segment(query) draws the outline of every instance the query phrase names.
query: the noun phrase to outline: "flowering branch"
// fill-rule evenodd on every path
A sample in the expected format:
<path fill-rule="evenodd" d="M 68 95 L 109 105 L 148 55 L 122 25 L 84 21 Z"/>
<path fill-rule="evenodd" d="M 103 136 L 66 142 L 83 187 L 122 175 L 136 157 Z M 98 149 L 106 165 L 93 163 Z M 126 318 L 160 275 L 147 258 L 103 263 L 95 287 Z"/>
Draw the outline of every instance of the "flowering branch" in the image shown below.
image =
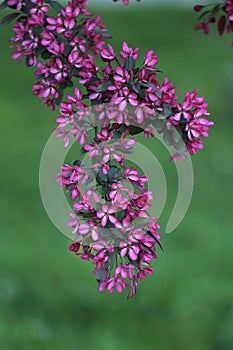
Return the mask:
<path fill-rule="evenodd" d="M 88 12 L 85 0 L 72 0 L 64 7 L 56 1 L 30 0 L 23 1 L 7 0 L 2 3 L 1 8 L 11 7 L 15 12 L 2 18 L 2 26 L 17 18 L 14 28 L 15 35 L 12 39 L 14 52 L 12 58 L 21 61 L 24 57 L 27 65 L 36 67 L 33 94 L 43 99 L 43 103 L 54 110 L 58 105 L 60 114 L 56 119 L 57 123 L 56 134 L 58 138 L 63 138 L 65 147 L 69 145 L 70 136 L 74 137 L 82 147 L 80 159 L 63 166 L 57 180 L 66 190 L 73 204 L 73 212 L 69 213 L 70 219 L 67 225 L 72 228 L 75 238 L 69 249 L 85 260 L 91 260 L 95 266 L 94 270 L 100 291 L 107 289 L 112 293 L 115 289 L 120 292 L 129 287 L 129 298 L 135 295 L 139 281 L 154 272 L 150 262 L 157 257 L 156 248 L 161 246 L 156 216 L 150 217 L 148 211 L 153 194 L 145 188 L 149 178 L 126 164 L 127 153 L 132 151 L 136 142 L 135 135 L 143 133 L 145 139 L 158 133 L 162 134 L 166 144 L 174 147 L 175 153 L 171 160 L 184 159 L 186 151 L 192 155 L 203 148 L 203 138 L 208 136 L 208 130 L 214 123 L 208 120 L 207 104 L 202 97 L 198 97 L 198 91 L 187 92 L 182 103 L 177 102 L 174 85 L 165 77 L 160 83 L 159 78 L 161 71 L 157 66 L 158 59 L 152 49 L 147 52 L 142 62 L 138 63 L 138 48 L 133 49 L 124 41 L 120 53 L 116 53 L 112 45 L 105 43 L 109 37 L 99 16 L 94 16 Z M 74 87 L 74 93 L 63 99 L 63 92 L 68 87 Z M 89 129 L 95 130 L 94 140 L 89 133 Z M 97 67 L 95 59 L 97 55 L 100 63 Z M 86 162 L 87 158 L 91 163 Z"/>
<path fill-rule="evenodd" d="M 194 10 L 197 12 L 203 11 L 199 18 L 200 23 L 196 26 L 196 30 L 203 30 L 203 32 L 207 35 L 209 34 L 210 30 L 209 24 L 217 22 L 218 24 L 218 32 L 221 37 L 226 30 L 229 34 L 233 32 L 233 0 L 227 0 L 222 3 L 207 5 L 198 5 L 194 6 Z M 233 42 L 232 45 L 230 46 L 233 46 Z"/>

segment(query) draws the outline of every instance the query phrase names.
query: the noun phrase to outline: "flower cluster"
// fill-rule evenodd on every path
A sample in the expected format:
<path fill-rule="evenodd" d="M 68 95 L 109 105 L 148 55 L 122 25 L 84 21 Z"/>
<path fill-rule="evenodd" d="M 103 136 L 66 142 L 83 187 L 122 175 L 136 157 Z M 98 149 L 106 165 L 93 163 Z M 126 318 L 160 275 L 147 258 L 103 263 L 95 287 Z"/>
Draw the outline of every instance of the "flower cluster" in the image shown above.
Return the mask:
<path fill-rule="evenodd" d="M 96 114 L 100 122 L 109 124 L 113 119 L 115 123 L 125 126 L 129 134 L 143 132 L 145 137 L 153 136 L 155 132 L 162 133 L 166 144 L 173 146 L 178 153 L 183 154 L 186 150 L 191 154 L 195 154 L 197 149 L 203 149 L 202 139 L 208 136 L 208 128 L 214 124 L 204 117 L 210 114 L 206 111 L 207 105 L 203 98 L 197 96 L 198 91 L 187 92 L 183 103 L 178 103 L 174 85 L 166 78 L 159 82 L 157 76 L 160 71 L 156 66 L 158 61 L 157 57 L 152 50 L 148 51 L 142 64 L 137 66 L 138 53 L 139 49 L 131 49 L 125 41 L 119 54 L 114 52 L 114 48 L 109 44 L 101 52 L 103 67 L 96 67 L 94 61 L 92 66 L 86 69 L 86 78 L 79 81 L 87 88 L 84 97 L 79 88 L 74 89 L 74 95 L 68 95 L 68 101 L 60 103 L 60 115 L 57 119 L 58 125 L 57 132 L 59 137 L 64 137 L 67 146 L 69 134 L 75 135 L 80 144 L 84 144 L 88 135 L 86 122 L 90 117 L 87 107 L 83 100 L 87 98 L 96 106 Z M 66 130 L 67 125 L 72 128 Z"/>
<path fill-rule="evenodd" d="M 72 0 L 63 8 L 60 4 L 54 1 L 33 0 L 29 1 L 20 1 L 8 0 L 7 4 L 10 8 L 14 8 L 16 12 L 9 15 L 12 19 L 17 18 L 14 28 L 15 36 L 10 40 L 14 43 L 10 47 L 15 50 L 11 57 L 20 61 L 25 57 L 27 66 L 38 66 L 35 74 L 36 78 L 36 82 L 33 87 L 33 93 L 43 99 L 43 103 L 55 110 L 55 105 L 60 103 L 64 89 L 73 85 L 74 78 L 81 78 L 85 79 L 86 70 L 92 72 L 93 58 L 89 52 L 99 55 L 102 50 L 107 35 L 105 30 L 105 26 L 100 23 L 100 16 L 95 17 L 87 11 L 86 4 L 86 0 Z M 48 13 L 52 8 L 57 13 L 53 16 L 49 16 Z"/>
<path fill-rule="evenodd" d="M 157 221 L 157 217 L 150 217 L 147 211 L 150 207 L 150 202 L 153 194 L 145 188 L 148 178 L 144 175 L 140 176 L 138 170 L 125 166 L 123 161 L 124 155 L 116 155 L 116 149 L 121 147 L 128 151 L 132 146 L 132 142 L 125 144 L 121 141 L 115 137 L 113 128 L 108 136 L 111 145 L 99 143 L 97 148 L 99 152 L 93 152 L 93 148 L 87 144 L 88 155 L 92 158 L 94 166 L 88 167 L 78 160 L 72 166 L 65 164 L 57 178 L 61 186 L 66 188 L 73 203 L 74 213 L 69 213 L 70 219 L 67 226 L 73 227 L 74 241 L 69 248 L 84 260 L 91 260 L 95 266 L 94 270 L 100 291 L 107 289 L 112 294 L 115 288 L 119 293 L 129 286 L 128 299 L 135 294 L 140 279 L 144 279 L 154 272 L 150 262 L 156 258 L 156 244 L 161 247 Z M 100 161 L 109 163 L 106 171 L 95 165 Z M 101 135 L 108 135 L 105 125 L 97 138 L 101 140 Z M 119 166 L 112 164 L 115 160 Z M 112 151 L 112 157 L 108 156 Z"/>
<path fill-rule="evenodd" d="M 15 35 L 12 39 L 14 52 L 12 58 L 21 60 L 25 57 L 27 65 L 36 67 L 35 75 L 36 81 L 33 86 L 33 94 L 43 99 L 43 103 L 54 110 L 58 104 L 60 113 L 56 120 L 59 126 L 55 129 L 57 138 L 64 138 L 64 145 L 68 146 L 71 135 L 82 146 L 80 159 L 63 166 L 57 180 L 69 196 L 73 206 L 73 212 L 69 213 L 70 219 L 67 225 L 72 228 L 74 240 L 69 249 L 85 260 L 91 260 L 95 266 L 94 270 L 100 291 L 105 290 L 122 292 L 127 286 L 129 290 L 128 298 L 135 295 L 139 281 L 154 272 L 150 262 L 157 257 L 156 248 L 161 245 L 158 230 L 157 218 L 148 214 L 153 194 L 148 189 L 148 177 L 127 164 L 127 154 L 133 151 L 136 140 L 135 135 L 143 133 L 145 139 L 158 133 L 162 134 L 166 144 L 174 147 L 176 152 L 172 160 L 185 159 L 185 151 L 194 154 L 203 147 L 203 138 L 208 136 L 208 128 L 214 124 L 207 119 L 207 104 L 202 97 L 198 97 L 198 91 L 187 92 L 183 101 L 178 103 L 174 85 L 166 77 L 160 82 L 158 77 L 161 71 L 157 66 L 158 58 L 152 50 L 147 51 L 142 63 L 138 63 L 138 48 L 133 49 L 124 41 L 121 50 L 118 54 L 112 45 L 105 43 L 108 36 L 99 16 L 95 17 L 86 9 L 86 0 L 71 0 L 65 7 L 53 0 L 6 0 L 0 5 L 0 9 L 9 7 L 16 12 L 3 17 L 2 26 L 17 18 L 14 28 Z M 64 89 L 74 86 L 74 92 L 63 99 Z M 95 138 L 91 137 L 90 129 L 95 131 Z M 50 14 L 50 10 L 55 11 L 55 15 Z M 96 55 L 100 64 L 96 64 Z M 127 5 L 128 0 L 122 2 Z"/>
<path fill-rule="evenodd" d="M 197 12 L 203 11 L 199 18 L 200 23 L 196 26 L 196 30 L 203 30 L 203 32 L 207 35 L 209 34 L 210 30 L 209 24 L 212 23 L 218 22 L 218 31 L 219 35 L 223 35 L 223 34 L 226 30 L 229 34 L 233 32 L 233 0 L 225 0 L 224 3 L 220 3 L 213 5 L 214 4 L 208 5 L 195 5 L 193 9 Z M 232 45 L 233 47 L 233 42 Z"/>

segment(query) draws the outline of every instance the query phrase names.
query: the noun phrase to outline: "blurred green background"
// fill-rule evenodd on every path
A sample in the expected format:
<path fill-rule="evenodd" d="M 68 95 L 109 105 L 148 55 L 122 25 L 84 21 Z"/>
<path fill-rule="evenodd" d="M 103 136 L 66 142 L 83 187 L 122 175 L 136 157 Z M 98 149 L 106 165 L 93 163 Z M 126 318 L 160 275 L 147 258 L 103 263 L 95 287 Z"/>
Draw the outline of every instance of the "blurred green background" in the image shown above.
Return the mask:
<path fill-rule="evenodd" d="M 177 181 L 174 165 L 168 163 L 168 154 L 154 144 L 150 147 L 159 158 L 167 174 L 168 190 L 168 202 L 160 221 L 164 253 L 159 252 L 159 258 L 155 263 L 155 274 L 141 283 L 137 296 L 128 302 L 125 295 L 98 293 L 92 272 L 93 266 L 80 260 L 68 251 L 69 240 L 58 231 L 50 221 L 42 205 L 38 183 L 38 171 L 41 154 L 55 124 L 56 113 L 50 111 L 31 93 L 32 71 L 11 60 L 7 41 L 11 34 L 10 28 L 1 31 L 0 100 L 1 145 L 0 248 L 0 342 L 2 350 L 62 350 L 66 349 L 107 350 L 151 348 L 161 350 L 233 350 L 233 242 L 232 225 L 233 205 L 232 118 L 233 66 L 229 35 L 219 38 L 214 27 L 209 38 L 194 30 L 197 18 L 190 7 L 133 6 L 127 8 L 114 4 L 105 8 L 91 9 L 96 13 L 102 12 L 103 21 L 112 35 L 117 48 L 124 39 L 133 47 L 140 46 L 142 57 L 146 50 L 154 48 L 159 57 L 159 66 L 176 86 L 178 95 L 181 100 L 186 90 L 197 88 L 209 103 L 209 109 L 216 126 L 211 129 L 211 137 L 205 141 L 205 149 L 192 158 L 195 171 L 195 187 L 192 202 L 187 215 L 176 231 L 169 235 L 163 232 L 175 200 Z"/>

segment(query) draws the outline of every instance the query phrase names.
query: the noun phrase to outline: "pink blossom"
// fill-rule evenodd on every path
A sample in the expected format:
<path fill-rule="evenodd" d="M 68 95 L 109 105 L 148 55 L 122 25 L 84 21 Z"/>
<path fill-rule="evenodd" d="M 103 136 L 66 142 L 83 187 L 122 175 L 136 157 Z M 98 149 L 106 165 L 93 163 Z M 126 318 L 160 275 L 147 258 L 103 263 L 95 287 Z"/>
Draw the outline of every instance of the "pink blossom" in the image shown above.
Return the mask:
<path fill-rule="evenodd" d="M 137 277 L 138 275 L 138 278 L 143 279 L 145 279 L 147 275 L 147 274 L 152 275 L 153 273 L 153 268 L 151 266 L 147 266 L 142 268 L 139 270 Z"/>
<path fill-rule="evenodd" d="M 132 56 L 136 61 L 138 58 L 138 53 L 139 49 L 137 48 L 133 50 L 132 48 L 129 48 L 128 44 L 125 42 L 123 42 L 122 47 L 122 52 L 121 50 L 120 55 L 122 59 L 123 60 L 127 59 L 125 58 Z"/>
<path fill-rule="evenodd" d="M 128 254 L 130 258 L 130 259 L 134 261 L 138 259 L 138 255 L 140 251 L 140 250 L 139 246 L 133 244 L 129 242 L 121 242 L 119 246 L 121 250 L 120 255 L 123 257 L 127 255 Z"/>
<path fill-rule="evenodd" d="M 64 140 L 64 147 L 68 147 L 69 143 L 69 134 L 65 129 L 61 128 L 58 128 L 54 130 L 56 134 L 56 138 L 63 138 Z"/>
<path fill-rule="evenodd" d="M 86 144 L 85 143 L 87 136 L 88 138 L 88 133 L 85 128 L 78 125 L 79 124 L 74 124 L 74 128 L 70 130 L 70 133 L 74 135 L 74 136 L 78 141 L 80 145 Z"/>
<path fill-rule="evenodd" d="M 114 292 L 114 288 L 116 288 L 117 292 L 122 293 L 126 286 L 128 286 L 128 283 L 124 281 L 119 277 L 112 277 L 107 280 L 107 281 L 102 283 L 99 288 L 99 291 L 104 291 L 102 290 L 106 289 L 112 294 Z"/>
<path fill-rule="evenodd" d="M 129 72 L 125 69 L 123 68 L 118 66 L 115 70 L 114 80 L 117 82 L 123 83 L 127 82 L 130 78 L 130 76 Z"/>
<path fill-rule="evenodd" d="M 82 66 L 83 59 L 79 54 L 78 50 L 74 49 L 75 50 L 72 50 L 68 57 L 68 60 L 71 65 L 77 68 L 81 68 Z"/>
<path fill-rule="evenodd" d="M 114 50 L 112 46 L 109 43 L 107 47 L 108 48 L 104 48 L 101 53 L 102 58 L 104 62 L 110 62 L 114 60 L 115 56 Z"/>
<path fill-rule="evenodd" d="M 72 213 L 68 213 L 69 217 L 70 215 L 71 220 L 68 221 L 67 225 L 68 227 L 72 227 L 74 228 L 72 232 L 73 233 L 77 233 L 79 229 L 79 220 L 76 214 Z"/>
<path fill-rule="evenodd" d="M 172 162 L 170 161 L 175 161 L 175 162 L 179 160 L 186 160 L 186 155 L 177 153 L 176 153 L 170 157 L 169 161 Z"/>
<path fill-rule="evenodd" d="M 112 214 L 116 213 L 117 209 L 117 207 L 116 206 L 112 206 L 110 207 L 106 205 L 102 205 L 102 210 L 98 211 L 97 214 L 96 214 L 99 219 L 101 219 L 101 224 L 104 228 L 107 224 L 108 220 L 112 223 L 115 224 L 117 223 L 117 218 L 113 215 Z"/>
<path fill-rule="evenodd" d="M 11 7 L 16 6 L 16 11 L 19 12 L 21 11 L 23 3 L 23 0 L 17 0 L 19 1 L 15 0 L 8 0 L 7 3 L 7 5 Z"/>
<path fill-rule="evenodd" d="M 146 55 L 146 57 L 144 63 L 144 67 L 148 70 L 153 70 L 156 68 L 154 67 L 158 62 L 158 60 L 157 55 L 155 55 L 153 50 L 149 50 Z"/>
<path fill-rule="evenodd" d="M 69 250 L 74 252 L 77 253 L 78 253 L 78 252 L 80 248 L 80 243 L 78 242 L 74 242 L 69 246 Z"/>
<path fill-rule="evenodd" d="M 209 34 L 210 30 L 209 26 L 207 22 L 200 22 L 196 27 L 195 29 L 198 30 L 203 30 L 203 32 L 207 35 Z"/>
<path fill-rule="evenodd" d="M 64 64 L 60 58 L 56 58 L 54 64 L 50 69 L 50 72 L 55 75 L 55 79 L 59 82 L 63 80 L 68 77 L 69 71 L 68 67 Z"/>

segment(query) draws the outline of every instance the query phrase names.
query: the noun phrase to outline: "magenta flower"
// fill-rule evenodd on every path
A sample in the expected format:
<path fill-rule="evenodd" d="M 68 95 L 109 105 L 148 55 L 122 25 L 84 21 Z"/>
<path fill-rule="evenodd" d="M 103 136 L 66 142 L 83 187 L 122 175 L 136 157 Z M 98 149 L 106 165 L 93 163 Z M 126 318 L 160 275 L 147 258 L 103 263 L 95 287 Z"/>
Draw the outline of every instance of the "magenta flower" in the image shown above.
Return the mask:
<path fill-rule="evenodd" d="M 21 11 L 23 3 L 23 0 L 17 0 L 19 1 L 15 0 L 8 0 L 7 3 L 7 5 L 11 7 L 16 6 L 16 11 L 19 12 Z"/>
<path fill-rule="evenodd" d="M 209 34 L 210 30 L 209 26 L 207 22 L 200 22 L 196 27 L 195 29 L 197 30 L 201 30 L 207 35 Z"/>
<path fill-rule="evenodd" d="M 114 292 L 114 288 L 116 288 L 117 292 L 122 293 L 124 289 L 125 289 L 127 285 L 128 287 L 128 283 L 124 281 L 119 277 L 111 277 L 111 278 L 107 280 L 107 281 L 100 284 L 99 291 L 104 291 L 102 290 L 106 289 L 112 294 Z"/>
<path fill-rule="evenodd" d="M 129 242 L 121 242 L 119 248 L 120 246 L 121 251 L 120 254 L 122 258 L 128 254 L 129 258 L 134 261 L 138 259 L 138 257 L 140 250 L 139 246 L 135 245 Z"/>
<path fill-rule="evenodd" d="M 127 70 L 122 68 L 123 67 L 117 67 L 115 70 L 114 81 L 117 82 L 121 83 L 125 83 L 130 79 L 130 75 L 128 71 Z"/>
<path fill-rule="evenodd" d="M 124 172 L 124 174 L 125 178 L 131 181 L 137 181 L 139 180 L 138 171 L 139 170 L 134 169 L 133 170 L 131 166 L 130 168 L 127 168 Z"/>
<path fill-rule="evenodd" d="M 75 50 L 72 50 L 68 57 L 68 61 L 73 67 L 80 68 L 82 67 L 83 59 L 83 57 L 79 55 L 79 53 L 77 49 L 73 49 Z"/>
<path fill-rule="evenodd" d="M 55 75 L 55 79 L 59 82 L 63 80 L 67 77 L 68 77 L 69 71 L 68 67 L 64 64 L 60 58 L 56 58 L 54 64 L 50 69 L 50 72 Z"/>
<path fill-rule="evenodd" d="M 118 221 L 116 217 L 113 215 L 112 214 L 116 213 L 118 209 L 117 208 L 116 206 L 112 206 L 110 207 L 106 205 L 102 205 L 102 210 L 98 211 L 97 214 L 96 214 L 99 219 L 101 219 L 101 224 L 104 228 L 107 224 L 108 220 L 115 225 Z"/>
<path fill-rule="evenodd" d="M 112 46 L 109 43 L 107 47 L 108 48 L 104 48 L 101 53 L 102 58 L 104 62 L 110 62 L 114 60 L 115 56 L 114 50 Z"/>
<path fill-rule="evenodd" d="M 157 55 L 155 55 L 153 50 L 149 50 L 146 55 L 146 57 L 144 63 L 144 67 L 149 70 L 153 70 L 156 68 L 154 67 L 158 62 L 158 60 Z"/>
<path fill-rule="evenodd" d="M 68 213 L 68 214 L 71 218 L 72 219 L 68 221 L 67 225 L 68 227 L 72 227 L 74 228 L 72 232 L 73 233 L 78 233 L 79 227 L 79 220 L 76 214 L 72 213 Z"/>
<path fill-rule="evenodd" d="M 134 49 L 134 51 L 131 47 L 130 49 L 128 45 L 126 42 L 123 42 L 122 47 L 122 51 L 120 53 L 121 58 L 125 61 L 126 58 L 132 56 L 136 61 L 138 58 L 138 54 L 139 48 Z"/>

